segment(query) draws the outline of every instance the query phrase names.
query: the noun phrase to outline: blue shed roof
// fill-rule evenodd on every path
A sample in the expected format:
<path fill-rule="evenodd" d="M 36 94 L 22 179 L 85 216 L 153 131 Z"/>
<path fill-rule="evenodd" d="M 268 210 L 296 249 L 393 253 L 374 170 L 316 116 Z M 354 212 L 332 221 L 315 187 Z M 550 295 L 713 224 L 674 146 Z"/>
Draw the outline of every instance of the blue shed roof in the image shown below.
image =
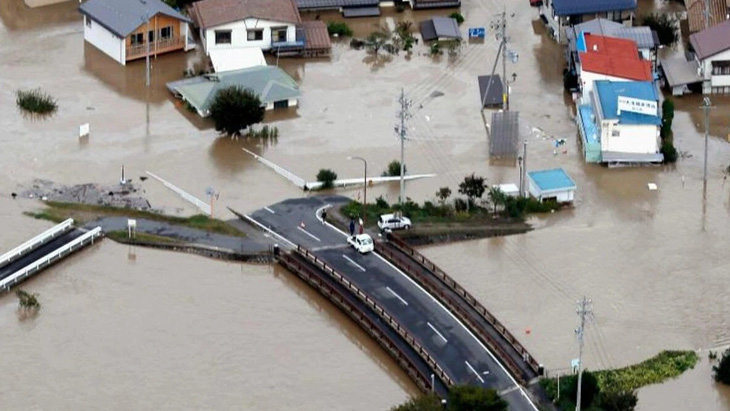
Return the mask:
<path fill-rule="evenodd" d="M 562 16 L 579 15 L 593 13 L 612 11 L 634 10 L 637 6 L 637 0 L 553 0 L 553 7 L 555 15 Z"/>
<path fill-rule="evenodd" d="M 606 80 L 595 81 L 594 89 L 599 98 L 602 111 L 602 117 L 605 119 L 618 119 L 621 124 L 636 124 L 661 125 L 661 121 L 658 112 L 654 115 L 650 115 L 631 112 L 625 110 L 618 114 L 618 96 L 654 101 L 658 103 L 659 99 L 656 88 L 653 83 L 637 81 L 617 82 Z"/>
<path fill-rule="evenodd" d="M 527 172 L 528 176 L 537 186 L 543 192 L 558 190 L 575 189 L 576 187 L 575 183 L 569 175 L 561 168 L 555 168 L 555 169 Z"/>

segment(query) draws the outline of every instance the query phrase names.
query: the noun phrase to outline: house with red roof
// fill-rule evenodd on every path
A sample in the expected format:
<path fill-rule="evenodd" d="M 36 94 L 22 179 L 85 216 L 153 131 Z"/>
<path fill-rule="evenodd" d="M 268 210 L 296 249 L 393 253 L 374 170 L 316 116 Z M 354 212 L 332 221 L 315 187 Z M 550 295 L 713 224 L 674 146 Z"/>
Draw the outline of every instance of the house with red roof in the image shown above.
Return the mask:
<path fill-rule="evenodd" d="M 633 40 L 602 36 L 584 33 L 580 33 L 576 42 L 578 53 L 577 72 L 579 79 L 579 85 L 585 100 L 593 89 L 594 82 L 598 80 L 609 80 L 614 82 L 625 81 L 644 81 L 653 82 L 652 63 L 648 60 L 642 59 L 636 44 Z"/>

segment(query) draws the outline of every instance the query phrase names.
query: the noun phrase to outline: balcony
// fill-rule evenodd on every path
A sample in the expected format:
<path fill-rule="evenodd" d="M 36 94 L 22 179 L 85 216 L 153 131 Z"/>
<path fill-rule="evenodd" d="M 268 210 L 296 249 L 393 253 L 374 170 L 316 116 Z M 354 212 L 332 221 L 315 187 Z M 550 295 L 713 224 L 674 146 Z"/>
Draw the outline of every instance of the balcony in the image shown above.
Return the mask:
<path fill-rule="evenodd" d="M 162 39 L 158 41 L 152 42 L 149 45 L 149 54 L 151 55 L 160 54 L 172 51 L 184 49 L 185 43 L 185 37 L 180 36 L 167 39 Z M 147 53 L 147 43 L 140 44 L 134 45 L 126 48 L 126 60 L 128 61 L 145 57 Z"/>

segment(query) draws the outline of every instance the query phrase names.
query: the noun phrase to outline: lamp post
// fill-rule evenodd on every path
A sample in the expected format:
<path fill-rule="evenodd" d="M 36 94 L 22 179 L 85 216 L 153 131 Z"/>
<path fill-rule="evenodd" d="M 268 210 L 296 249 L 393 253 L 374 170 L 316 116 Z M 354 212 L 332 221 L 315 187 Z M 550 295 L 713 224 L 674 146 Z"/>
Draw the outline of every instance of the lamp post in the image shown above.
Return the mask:
<path fill-rule="evenodd" d="M 365 221 L 365 209 L 367 201 L 367 162 L 364 158 L 357 156 L 348 156 L 348 160 L 352 160 L 354 159 L 362 161 L 364 165 L 364 189 L 363 200 L 362 211 L 361 211 L 363 222 Z"/>

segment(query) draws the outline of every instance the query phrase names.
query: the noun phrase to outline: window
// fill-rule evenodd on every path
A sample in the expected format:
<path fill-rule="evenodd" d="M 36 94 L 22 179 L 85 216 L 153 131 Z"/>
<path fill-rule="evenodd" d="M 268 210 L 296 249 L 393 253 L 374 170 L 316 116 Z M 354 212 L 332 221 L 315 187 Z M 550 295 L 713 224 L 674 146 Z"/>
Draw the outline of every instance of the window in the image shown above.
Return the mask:
<path fill-rule="evenodd" d="M 150 30 L 149 32 L 148 30 L 148 41 L 151 43 L 155 41 L 155 35 L 154 31 Z"/>
<path fill-rule="evenodd" d="M 92 22 L 91 17 L 90 19 L 87 15 L 85 18 L 85 23 L 87 27 L 91 28 L 92 26 Z"/>
<path fill-rule="evenodd" d="M 613 137 L 620 137 L 620 132 L 621 131 L 613 129 L 615 130 L 612 130 L 611 135 Z"/>
<path fill-rule="evenodd" d="M 263 40 L 263 29 L 255 29 L 253 30 L 247 30 L 247 40 L 250 41 L 258 41 Z"/>
<path fill-rule="evenodd" d="M 712 74 L 715 75 L 730 75 L 730 61 L 713 61 L 712 64 Z"/>
<path fill-rule="evenodd" d="M 143 33 L 135 33 L 130 36 L 130 41 L 132 46 L 139 45 L 143 44 L 144 42 Z"/>
<path fill-rule="evenodd" d="M 169 26 L 170 27 L 165 27 L 160 30 L 160 38 L 163 40 L 171 39 L 173 36 L 173 27 Z"/>
<path fill-rule="evenodd" d="M 271 32 L 272 42 L 276 43 L 279 42 L 286 42 L 287 40 L 287 28 L 285 27 L 275 27 L 271 29 Z"/>
<path fill-rule="evenodd" d="M 231 30 L 216 30 L 215 33 L 215 44 L 231 44 L 232 40 L 232 34 Z"/>

